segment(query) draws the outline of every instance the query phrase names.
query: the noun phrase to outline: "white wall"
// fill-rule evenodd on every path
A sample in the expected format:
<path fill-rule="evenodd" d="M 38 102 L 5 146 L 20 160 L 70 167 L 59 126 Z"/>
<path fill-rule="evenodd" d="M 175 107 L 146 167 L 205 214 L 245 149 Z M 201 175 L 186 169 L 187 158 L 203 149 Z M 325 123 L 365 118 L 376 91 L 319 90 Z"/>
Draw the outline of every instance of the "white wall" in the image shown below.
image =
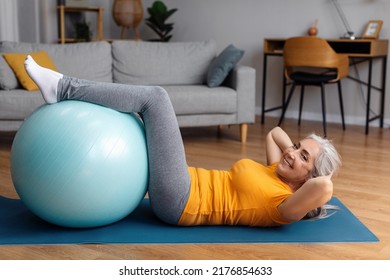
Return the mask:
<path fill-rule="evenodd" d="M 261 99 L 263 52 L 263 38 L 287 37 L 299 35 L 305 35 L 307 30 L 314 21 L 318 19 L 319 36 L 327 38 L 337 38 L 345 33 L 344 27 L 331 0 L 163 0 L 168 7 L 179 9 L 169 20 L 175 23 L 172 41 L 191 41 L 212 39 L 216 41 L 219 51 L 231 43 L 245 50 L 245 55 L 240 63 L 253 66 L 257 71 L 257 100 L 256 105 L 260 114 Z M 390 0 L 339 0 L 340 5 L 343 9 L 353 31 L 360 35 L 368 21 L 374 19 L 382 19 L 384 23 L 381 33 L 381 38 L 390 38 Z M 350 80 L 344 80 L 343 84 L 346 119 L 347 123 L 364 124 L 365 114 L 364 98 L 358 85 Z M 269 62 L 268 96 L 267 105 L 277 104 L 281 98 L 281 81 L 282 66 L 280 58 L 271 58 Z M 91 6 L 99 5 L 104 7 L 104 37 L 109 38 L 119 38 L 120 30 L 112 20 L 111 11 L 113 0 L 89 0 Z M 319 95 L 318 90 L 314 88 L 305 100 L 305 112 L 302 118 L 321 119 Z M 327 100 L 328 104 L 329 121 L 340 122 L 339 109 L 336 87 L 330 86 Z M 42 42 L 55 42 L 57 34 L 53 34 L 53 27 L 49 31 L 41 32 Z M 154 36 L 147 26 L 140 27 L 141 35 L 145 40 Z M 46 12 L 54 12 L 55 8 L 55 1 L 41 0 L 39 1 L 52 8 L 46 6 Z M 380 72 L 380 63 L 375 63 L 375 74 L 374 81 L 379 82 Z M 367 77 L 366 65 L 362 65 L 357 69 L 362 77 Z M 386 98 L 386 118 L 390 119 L 390 97 Z M 297 117 L 292 111 L 297 110 L 296 97 L 294 106 L 290 107 L 289 116 Z M 144 9 L 152 5 L 155 0 L 143 0 Z M 387 76 L 387 85 L 390 90 L 390 72 Z M 377 111 L 377 104 L 373 101 L 373 110 Z M 352 68 L 351 74 L 356 75 Z M 145 17 L 149 16 L 145 10 Z M 380 95 L 373 92 L 374 96 Z M 274 113 L 279 116 L 279 111 Z M 55 26 L 55 22 L 50 26 Z"/>

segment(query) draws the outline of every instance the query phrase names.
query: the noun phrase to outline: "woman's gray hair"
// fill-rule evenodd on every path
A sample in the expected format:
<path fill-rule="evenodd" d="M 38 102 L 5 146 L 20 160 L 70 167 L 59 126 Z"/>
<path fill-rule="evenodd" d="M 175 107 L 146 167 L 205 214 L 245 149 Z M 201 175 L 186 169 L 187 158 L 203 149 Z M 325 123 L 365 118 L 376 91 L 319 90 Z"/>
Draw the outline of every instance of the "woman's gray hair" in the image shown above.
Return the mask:
<path fill-rule="evenodd" d="M 339 169 L 341 165 L 341 157 L 332 143 L 329 139 L 323 138 L 313 133 L 306 137 L 306 139 L 311 139 L 320 144 L 321 150 L 319 154 L 316 158 L 314 163 L 314 167 L 312 171 L 312 177 L 325 176 L 329 175 L 332 173 L 336 173 Z"/>
<path fill-rule="evenodd" d="M 326 204 L 322 206 L 315 209 L 314 209 L 306 214 L 302 219 L 303 220 L 309 220 L 313 221 L 327 218 L 335 214 L 340 209 L 338 206 L 327 204 Z"/>
<path fill-rule="evenodd" d="M 325 176 L 329 175 L 338 171 L 341 166 L 341 157 L 332 143 L 329 139 L 323 138 L 313 133 L 306 137 L 306 139 L 311 139 L 315 141 L 320 145 L 321 149 L 319 154 L 316 158 L 314 163 L 314 167 L 311 173 L 312 177 Z M 327 218 L 336 213 L 339 207 L 332 205 L 326 204 L 322 206 L 307 213 L 303 220 L 315 220 Z"/>

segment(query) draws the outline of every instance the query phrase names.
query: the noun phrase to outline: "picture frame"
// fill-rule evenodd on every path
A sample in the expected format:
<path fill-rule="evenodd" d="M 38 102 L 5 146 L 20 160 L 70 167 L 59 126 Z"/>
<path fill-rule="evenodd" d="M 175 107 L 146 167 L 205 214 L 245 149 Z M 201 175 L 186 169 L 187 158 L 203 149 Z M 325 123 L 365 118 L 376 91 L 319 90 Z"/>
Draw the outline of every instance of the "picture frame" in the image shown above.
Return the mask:
<path fill-rule="evenodd" d="M 379 36 L 379 34 L 383 24 L 383 21 L 381 20 L 370 20 L 367 24 L 364 32 L 362 36 L 363 39 L 377 39 Z"/>

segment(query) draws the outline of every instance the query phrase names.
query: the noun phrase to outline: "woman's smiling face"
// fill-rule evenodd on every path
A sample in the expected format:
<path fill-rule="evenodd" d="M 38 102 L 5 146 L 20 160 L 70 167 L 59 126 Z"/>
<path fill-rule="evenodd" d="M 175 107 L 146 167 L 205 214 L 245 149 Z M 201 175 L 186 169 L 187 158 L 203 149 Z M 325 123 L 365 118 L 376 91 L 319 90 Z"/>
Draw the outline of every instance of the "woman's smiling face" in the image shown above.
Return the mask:
<path fill-rule="evenodd" d="M 311 172 L 313 169 L 315 160 L 320 152 L 321 147 L 319 143 L 312 139 L 304 139 L 296 144 L 286 149 L 283 153 L 276 170 L 277 175 L 285 182 L 292 186 L 295 190 L 301 186 L 306 181 L 311 178 Z"/>

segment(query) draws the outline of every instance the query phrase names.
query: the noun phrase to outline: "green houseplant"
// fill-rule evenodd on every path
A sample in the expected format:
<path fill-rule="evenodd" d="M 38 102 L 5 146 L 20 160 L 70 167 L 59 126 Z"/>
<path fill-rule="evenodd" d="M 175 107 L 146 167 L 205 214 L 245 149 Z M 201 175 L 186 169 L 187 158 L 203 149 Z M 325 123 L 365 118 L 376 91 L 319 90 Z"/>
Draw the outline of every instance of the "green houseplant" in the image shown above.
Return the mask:
<path fill-rule="evenodd" d="M 171 39 L 172 35 L 169 34 L 173 29 L 174 23 L 166 23 L 166 20 L 173 14 L 178 10 L 176 9 L 170 9 L 169 11 L 165 4 L 161 1 L 155 1 L 152 6 L 147 9 L 149 16 L 145 21 L 148 26 L 158 35 L 159 39 L 153 39 L 150 41 L 156 41 L 167 42 Z"/>
<path fill-rule="evenodd" d="M 90 42 L 91 40 L 92 33 L 90 29 L 90 25 L 88 23 L 84 22 L 77 22 L 74 24 L 75 34 L 75 38 L 77 42 Z"/>

